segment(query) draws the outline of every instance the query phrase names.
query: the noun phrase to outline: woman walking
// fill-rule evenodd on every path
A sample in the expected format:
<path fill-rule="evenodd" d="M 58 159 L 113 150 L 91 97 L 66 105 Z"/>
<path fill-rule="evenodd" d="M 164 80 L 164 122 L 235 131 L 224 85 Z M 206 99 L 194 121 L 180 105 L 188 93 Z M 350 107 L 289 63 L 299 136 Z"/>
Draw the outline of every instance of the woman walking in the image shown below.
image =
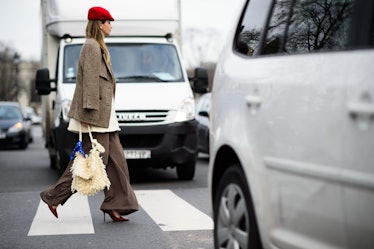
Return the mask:
<path fill-rule="evenodd" d="M 109 36 L 112 28 L 111 23 L 114 19 L 106 9 L 99 7 L 91 7 L 88 12 L 88 21 L 86 29 L 86 41 L 82 47 L 79 59 L 76 83 L 76 87 L 69 113 L 70 120 L 68 130 L 77 133 L 81 127 L 83 133 L 82 146 L 86 154 L 91 148 L 91 142 L 88 133 L 88 125 L 90 126 L 93 136 L 98 142 L 104 146 L 105 152 L 101 155 L 106 168 L 107 174 L 111 184 L 109 189 L 104 189 L 105 198 L 100 208 L 103 212 L 105 221 L 105 213 L 109 214 L 113 221 L 128 221 L 129 219 L 122 216 L 129 214 L 138 210 L 138 203 L 134 192 L 130 184 L 128 168 L 123 149 L 119 139 L 118 131 L 120 130 L 114 108 L 114 100 L 116 85 L 112 69 L 109 52 L 104 41 L 104 36 Z M 67 168 L 56 184 L 41 193 L 41 198 L 48 206 L 53 215 L 58 219 L 57 207 L 64 204 L 73 193 L 71 192 L 72 174 L 70 171 L 73 161 L 70 161 Z"/>

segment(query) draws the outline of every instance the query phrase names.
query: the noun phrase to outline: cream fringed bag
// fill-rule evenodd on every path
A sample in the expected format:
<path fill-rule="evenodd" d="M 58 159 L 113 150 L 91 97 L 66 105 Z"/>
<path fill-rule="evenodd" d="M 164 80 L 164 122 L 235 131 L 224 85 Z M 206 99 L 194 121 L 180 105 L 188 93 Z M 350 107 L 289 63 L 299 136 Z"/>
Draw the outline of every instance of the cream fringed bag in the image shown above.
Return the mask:
<path fill-rule="evenodd" d="M 93 137 L 90 130 L 90 128 L 88 125 L 88 130 L 91 142 L 92 148 L 87 156 L 84 152 L 82 148 L 82 138 L 81 125 L 79 128 L 79 140 L 76 145 L 73 151 L 71 156 L 74 160 L 73 164 L 70 170 L 72 173 L 72 179 L 71 190 L 73 193 L 76 191 L 84 195 L 92 195 L 97 193 L 105 188 L 105 186 L 108 190 L 111 184 L 107 175 L 105 166 L 100 155 L 105 152 L 105 148 L 95 139 Z"/>

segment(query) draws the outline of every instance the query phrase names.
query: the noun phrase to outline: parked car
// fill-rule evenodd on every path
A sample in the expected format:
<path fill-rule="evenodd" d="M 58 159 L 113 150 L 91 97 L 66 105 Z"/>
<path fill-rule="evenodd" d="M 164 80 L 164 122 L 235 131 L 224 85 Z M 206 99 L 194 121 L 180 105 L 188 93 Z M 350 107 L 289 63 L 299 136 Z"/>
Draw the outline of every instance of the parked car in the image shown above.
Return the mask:
<path fill-rule="evenodd" d="M 245 2 L 242 13 L 238 13 L 237 22 L 219 59 L 214 77 L 210 117 L 210 145 L 209 186 L 213 207 L 215 248 L 279 248 L 331 248 L 372 249 L 374 244 L 374 97 L 374 1 L 346 0 L 251 0 Z"/>
<path fill-rule="evenodd" d="M 196 105 L 196 119 L 198 123 L 198 151 L 206 154 L 209 154 L 209 113 L 210 105 L 211 93 L 205 93 L 199 97 L 198 101 Z"/>
<path fill-rule="evenodd" d="M 11 145 L 16 145 L 22 149 L 27 149 L 28 145 L 33 139 L 31 127 L 31 122 L 29 118 L 25 117 L 20 106 L 17 102 L 0 102 L 0 146 Z"/>
<path fill-rule="evenodd" d="M 41 124 L 41 120 L 42 120 L 41 116 L 38 115 L 32 107 L 24 107 L 23 110 L 25 116 L 31 119 L 31 121 L 33 125 L 37 125 Z"/>

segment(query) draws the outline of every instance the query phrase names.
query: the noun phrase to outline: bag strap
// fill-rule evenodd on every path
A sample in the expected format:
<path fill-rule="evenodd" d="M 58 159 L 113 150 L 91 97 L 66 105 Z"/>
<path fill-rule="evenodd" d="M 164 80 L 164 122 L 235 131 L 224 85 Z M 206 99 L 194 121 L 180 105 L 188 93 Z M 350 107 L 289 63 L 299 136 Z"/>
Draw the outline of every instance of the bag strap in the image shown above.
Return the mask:
<path fill-rule="evenodd" d="M 88 129 L 88 131 L 90 138 L 92 144 L 93 138 L 91 131 L 90 126 L 90 125 L 88 125 L 87 127 Z"/>
<path fill-rule="evenodd" d="M 81 125 L 82 126 L 81 122 L 79 122 L 79 141 L 82 141 L 82 129 Z M 90 125 L 87 125 L 87 127 L 90 138 L 91 144 L 93 140 L 93 137 L 91 131 Z"/>
<path fill-rule="evenodd" d="M 81 124 L 79 121 L 79 141 L 82 141 L 82 133 Z"/>

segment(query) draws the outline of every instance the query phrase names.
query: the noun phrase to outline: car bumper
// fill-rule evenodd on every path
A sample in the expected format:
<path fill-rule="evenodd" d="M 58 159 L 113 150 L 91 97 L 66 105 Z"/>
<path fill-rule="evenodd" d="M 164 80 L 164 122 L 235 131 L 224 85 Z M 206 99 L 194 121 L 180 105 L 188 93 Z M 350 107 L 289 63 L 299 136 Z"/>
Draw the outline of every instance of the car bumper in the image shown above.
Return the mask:
<path fill-rule="evenodd" d="M 195 120 L 184 122 L 153 126 L 121 126 L 120 136 L 121 142 L 125 150 L 129 150 L 150 151 L 150 158 L 142 159 L 136 159 L 126 158 L 133 165 L 160 168 L 171 166 L 172 167 L 185 164 L 194 160 L 195 160 L 198 152 L 197 123 Z"/>
<path fill-rule="evenodd" d="M 17 145 L 23 142 L 27 139 L 27 135 L 26 131 L 21 131 L 19 132 L 11 133 L 7 133 L 6 136 L 0 139 L 0 145 Z"/>

